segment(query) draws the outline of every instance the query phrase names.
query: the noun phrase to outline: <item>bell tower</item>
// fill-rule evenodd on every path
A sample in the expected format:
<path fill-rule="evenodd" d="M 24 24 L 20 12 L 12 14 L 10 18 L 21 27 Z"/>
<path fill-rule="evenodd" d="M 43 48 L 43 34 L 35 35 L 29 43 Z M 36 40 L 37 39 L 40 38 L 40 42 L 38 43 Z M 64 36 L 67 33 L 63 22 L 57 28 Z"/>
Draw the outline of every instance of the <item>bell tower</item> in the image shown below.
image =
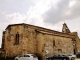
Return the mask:
<path fill-rule="evenodd" d="M 62 32 L 65 33 L 70 33 L 70 31 L 66 24 L 67 23 L 64 23 L 62 28 Z"/>

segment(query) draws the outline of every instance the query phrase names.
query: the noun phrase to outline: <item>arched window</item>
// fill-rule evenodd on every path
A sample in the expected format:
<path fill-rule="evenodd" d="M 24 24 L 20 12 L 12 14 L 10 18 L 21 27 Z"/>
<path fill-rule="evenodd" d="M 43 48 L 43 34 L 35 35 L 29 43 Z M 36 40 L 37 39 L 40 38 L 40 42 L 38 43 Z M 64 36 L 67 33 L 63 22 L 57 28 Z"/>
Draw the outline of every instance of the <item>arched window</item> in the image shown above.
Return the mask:
<path fill-rule="evenodd" d="M 19 34 L 18 31 L 15 37 L 15 45 L 18 45 L 19 43 Z"/>

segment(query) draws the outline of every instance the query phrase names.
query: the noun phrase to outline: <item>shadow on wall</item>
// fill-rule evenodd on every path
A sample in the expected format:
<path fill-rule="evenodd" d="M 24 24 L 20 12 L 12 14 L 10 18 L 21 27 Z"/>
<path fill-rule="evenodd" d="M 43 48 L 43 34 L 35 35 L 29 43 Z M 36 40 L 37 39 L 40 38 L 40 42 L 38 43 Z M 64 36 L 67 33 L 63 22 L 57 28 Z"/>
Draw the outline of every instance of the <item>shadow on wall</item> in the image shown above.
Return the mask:
<path fill-rule="evenodd" d="M 38 60 L 42 60 L 42 59 L 41 55 L 37 54 L 34 55 L 38 56 Z"/>

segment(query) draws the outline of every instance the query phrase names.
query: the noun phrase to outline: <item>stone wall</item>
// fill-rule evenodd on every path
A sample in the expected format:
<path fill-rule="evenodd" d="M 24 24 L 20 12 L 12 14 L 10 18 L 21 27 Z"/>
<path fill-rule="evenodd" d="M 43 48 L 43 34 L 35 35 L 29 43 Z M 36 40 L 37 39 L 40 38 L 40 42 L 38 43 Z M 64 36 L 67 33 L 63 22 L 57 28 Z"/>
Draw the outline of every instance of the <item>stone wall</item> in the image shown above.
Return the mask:
<path fill-rule="evenodd" d="M 80 40 L 78 36 L 78 34 L 79 33 L 75 32 L 70 33 L 75 36 L 74 39 L 76 39 L 72 42 L 76 43 L 74 45 L 76 53 L 76 54 L 79 53 L 80 53 Z"/>
<path fill-rule="evenodd" d="M 4 38 L 4 43 L 3 41 L 4 45 L 4 48 L 6 52 L 4 53 L 6 53 L 5 56 L 11 57 L 20 55 L 21 54 L 28 54 L 26 53 L 32 54 L 36 54 L 42 57 L 42 58 L 44 57 L 45 59 L 48 55 L 49 56 L 56 54 L 61 54 L 72 53 L 72 54 L 74 53 L 73 48 L 74 50 L 73 45 L 72 37 L 74 37 L 73 35 L 67 34 L 62 33 L 50 30 L 50 32 L 47 31 L 49 31 L 48 29 L 38 28 L 33 26 L 29 26 L 24 24 L 22 25 L 15 25 L 9 26 L 6 30 L 4 36 L 6 36 L 2 38 Z M 18 32 L 19 36 L 18 35 L 19 39 L 19 44 L 15 44 L 16 42 L 16 35 Z"/>

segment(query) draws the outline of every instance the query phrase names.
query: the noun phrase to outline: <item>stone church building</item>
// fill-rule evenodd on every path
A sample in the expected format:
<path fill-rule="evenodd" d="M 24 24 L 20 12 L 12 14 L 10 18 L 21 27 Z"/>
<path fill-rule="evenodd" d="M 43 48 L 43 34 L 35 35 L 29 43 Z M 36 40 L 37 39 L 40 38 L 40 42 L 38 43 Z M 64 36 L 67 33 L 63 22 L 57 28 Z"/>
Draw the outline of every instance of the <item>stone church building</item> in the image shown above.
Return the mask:
<path fill-rule="evenodd" d="M 32 25 L 23 23 L 21 24 L 14 24 L 8 25 L 4 32 L 3 31 L 2 41 L 2 45 L 0 51 L 1 56 L 6 57 L 13 57 L 23 54 L 35 54 L 43 58 L 45 58 L 52 55 L 57 54 L 69 54 L 67 53 L 75 54 L 79 52 L 80 52 L 80 42 L 79 38 L 77 34 L 77 32 L 71 32 L 67 26 L 66 23 L 64 23 L 62 28 L 62 32 L 57 31 L 45 28 Z"/>

